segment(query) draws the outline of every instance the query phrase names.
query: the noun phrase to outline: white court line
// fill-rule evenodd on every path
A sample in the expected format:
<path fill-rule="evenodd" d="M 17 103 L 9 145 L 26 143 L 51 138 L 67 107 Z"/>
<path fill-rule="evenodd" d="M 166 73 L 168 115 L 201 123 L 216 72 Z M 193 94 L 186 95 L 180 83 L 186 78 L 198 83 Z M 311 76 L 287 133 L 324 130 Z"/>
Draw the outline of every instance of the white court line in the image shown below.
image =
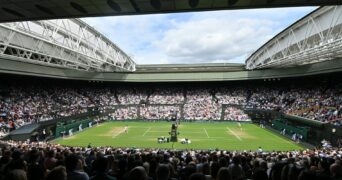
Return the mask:
<path fill-rule="evenodd" d="M 145 136 L 147 132 L 148 133 L 150 131 L 151 127 L 148 127 L 150 128 L 146 130 L 142 136 Z"/>
<path fill-rule="evenodd" d="M 112 138 L 114 138 L 121 134 L 126 130 L 124 129 L 118 133 L 113 135 Z"/>
<path fill-rule="evenodd" d="M 229 132 L 235 136 L 238 140 L 242 141 L 242 139 L 230 129 L 231 128 L 226 127 Z"/>
<path fill-rule="evenodd" d="M 203 131 L 199 131 L 201 132 L 184 132 L 187 134 L 203 134 Z M 166 133 L 164 132 L 168 133 L 170 131 L 149 131 L 149 133 L 162 133 L 160 132 Z M 184 133 L 183 132 L 183 134 L 184 134 Z"/>
<path fill-rule="evenodd" d="M 209 136 L 205 128 L 203 128 L 208 138 L 209 138 Z"/>

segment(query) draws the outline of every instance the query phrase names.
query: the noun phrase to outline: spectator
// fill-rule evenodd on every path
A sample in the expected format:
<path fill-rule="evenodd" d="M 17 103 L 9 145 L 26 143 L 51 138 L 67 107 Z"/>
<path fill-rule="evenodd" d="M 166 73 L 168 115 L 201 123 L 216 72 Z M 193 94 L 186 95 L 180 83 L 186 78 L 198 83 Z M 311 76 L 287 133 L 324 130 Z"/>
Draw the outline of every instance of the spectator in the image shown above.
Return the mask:
<path fill-rule="evenodd" d="M 94 161 L 93 171 L 94 169 L 96 172 L 95 176 L 93 176 L 89 179 L 92 180 L 116 180 L 116 178 L 114 177 L 112 177 L 107 174 L 108 164 L 107 158 L 103 157 L 100 157 L 100 158 Z"/>
<path fill-rule="evenodd" d="M 147 174 L 145 170 L 142 166 L 138 166 L 134 168 L 129 172 L 128 179 L 129 180 L 148 180 L 148 178 Z"/>
<path fill-rule="evenodd" d="M 216 179 L 217 180 L 232 180 L 232 178 L 228 168 L 224 167 L 221 167 L 218 172 Z"/>
<path fill-rule="evenodd" d="M 74 154 L 72 154 L 67 157 L 66 158 L 65 162 L 67 173 L 67 179 L 70 180 L 88 180 L 89 178 L 89 177 L 83 170 L 81 159 L 76 155 Z"/>
<path fill-rule="evenodd" d="M 46 179 L 49 180 L 67 180 L 67 174 L 66 170 L 64 166 L 58 166 L 54 168 L 47 174 Z"/>
<path fill-rule="evenodd" d="M 157 169 L 156 172 L 156 180 L 169 180 L 170 178 L 170 171 L 168 165 L 160 164 Z"/>

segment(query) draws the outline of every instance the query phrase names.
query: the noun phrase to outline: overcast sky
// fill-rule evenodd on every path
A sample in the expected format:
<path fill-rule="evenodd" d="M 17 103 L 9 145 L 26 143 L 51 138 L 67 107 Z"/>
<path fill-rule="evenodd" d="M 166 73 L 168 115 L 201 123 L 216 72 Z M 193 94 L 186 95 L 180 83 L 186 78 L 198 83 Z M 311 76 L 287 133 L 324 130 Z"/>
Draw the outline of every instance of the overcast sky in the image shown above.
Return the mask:
<path fill-rule="evenodd" d="M 203 63 L 243 63 L 248 56 L 267 41 L 285 28 L 315 9 L 317 7 L 302 7 L 300 8 L 287 8 L 265 9 L 215 11 L 188 13 L 162 14 L 131 16 L 120 16 L 108 17 L 86 18 L 82 19 L 102 33 L 129 55 L 130 55 L 137 64 L 176 64 L 180 63 L 184 64 Z"/>

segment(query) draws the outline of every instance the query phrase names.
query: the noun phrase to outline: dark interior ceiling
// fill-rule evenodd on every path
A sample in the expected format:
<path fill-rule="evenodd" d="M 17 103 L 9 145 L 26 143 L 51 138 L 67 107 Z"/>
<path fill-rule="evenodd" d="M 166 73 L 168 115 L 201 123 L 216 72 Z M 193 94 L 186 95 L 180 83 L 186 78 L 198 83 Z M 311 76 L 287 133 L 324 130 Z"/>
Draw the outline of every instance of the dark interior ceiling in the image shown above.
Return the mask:
<path fill-rule="evenodd" d="M 63 18 L 74 18 L 85 17 L 106 16 L 129 15 L 134 15 L 160 13 L 168 13 L 194 11 L 220 10 L 229 9 L 261 8 L 284 7 L 307 6 L 342 5 L 342 0 L 1 0 L 0 7 L 0 22 L 50 19 Z"/>

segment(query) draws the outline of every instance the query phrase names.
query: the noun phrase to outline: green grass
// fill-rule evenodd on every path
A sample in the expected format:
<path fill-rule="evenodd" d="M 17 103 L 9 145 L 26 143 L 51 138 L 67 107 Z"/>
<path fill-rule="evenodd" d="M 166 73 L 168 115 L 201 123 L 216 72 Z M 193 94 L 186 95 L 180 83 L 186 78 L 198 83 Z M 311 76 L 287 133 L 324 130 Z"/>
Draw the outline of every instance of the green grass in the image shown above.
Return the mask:
<path fill-rule="evenodd" d="M 182 144 L 179 142 L 174 143 L 173 149 L 213 149 L 217 148 L 227 150 L 250 150 L 255 151 L 261 146 L 263 150 L 272 151 L 293 150 L 304 149 L 301 146 L 279 135 L 258 127 L 257 125 L 247 123 L 242 125 L 242 128 L 238 127 L 237 123 L 228 122 L 226 123 L 182 123 L 178 128 L 178 140 L 182 138 L 188 138 L 193 142 L 190 144 Z M 54 143 L 72 146 L 86 146 L 90 143 L 94 146 L 132 147 L 141 148 L 172 148 L 172 143 L 157 143 L 157 137 L 163 136 L 168 137 L 171 129 L 171 123 L 163 122 L 108 122 L 87 129 L 70 137 L 57 139 Z M 128 134 L 124 133 L 123 130 L 126 125 L 128 126 Z"/>

